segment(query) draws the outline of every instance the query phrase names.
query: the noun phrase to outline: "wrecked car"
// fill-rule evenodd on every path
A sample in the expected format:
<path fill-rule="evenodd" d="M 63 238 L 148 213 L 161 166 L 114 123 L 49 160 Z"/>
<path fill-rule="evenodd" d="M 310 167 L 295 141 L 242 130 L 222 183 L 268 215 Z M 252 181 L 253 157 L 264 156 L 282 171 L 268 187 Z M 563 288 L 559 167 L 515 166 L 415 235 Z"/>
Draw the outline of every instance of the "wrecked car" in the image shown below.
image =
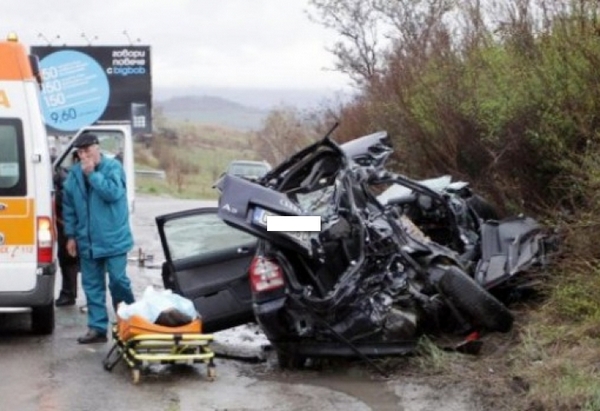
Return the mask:
<path fill-rule="evenodd" d="M 205 331 L 212 332 L 256 320 L 276 351 L 281 366 L 300 366 L 308 356 L 357 356 L 365 359 L 377 355 L 404 354 L 413 350 L 418 337 L 424 333 L 465 333 L 472 330 L 507 332 L 512 328 L 513 317 L 510 311 L 493 293 L 495 289 L 510 283 L 532 267 L 545 264 L 548 235 L 545 228 L 532 219 L 522 216 L 500 220 L 492 206 L 474 194 L 465 182 L 454 182 L 447 176 L 432 180 L 416 181 L 386 169 L 385 164 L 393 149 L 387 132 L 378 132 L 340 145 L 327 136 L 290 157 L 256 182 L 226 174 L 219 184 L 220 195 L 218 207 L 184 211 L 157 217 L 157 223 L 166 260 L 162 273 L 165 286 L 192 300 L 202 316 Z M 321 232 L 291 232 L 267 231 L 268 216 L 316 216 L 321 218 Z"/>

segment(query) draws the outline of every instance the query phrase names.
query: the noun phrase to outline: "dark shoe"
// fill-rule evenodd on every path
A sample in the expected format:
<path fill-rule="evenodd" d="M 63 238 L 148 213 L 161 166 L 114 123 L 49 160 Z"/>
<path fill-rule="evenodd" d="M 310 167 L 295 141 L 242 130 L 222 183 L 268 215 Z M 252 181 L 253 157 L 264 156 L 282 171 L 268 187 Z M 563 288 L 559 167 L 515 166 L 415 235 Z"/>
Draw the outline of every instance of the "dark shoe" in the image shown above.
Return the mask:
<path fill-rule="evenodd" d="M 75 298 L 62 295 L 56 300 L 55 305 L 58 307 L 75 305 Z"/>
<path fill-rule="evenodd" d="M 79 344 L 84 344 L 103 343 L 107 342 L 107 339 L 106 334 L 103 334 L 95 330 L 91 329 L 89 329 L 87 333 L 83 336 L 79 337 L 77 340 Z"/>

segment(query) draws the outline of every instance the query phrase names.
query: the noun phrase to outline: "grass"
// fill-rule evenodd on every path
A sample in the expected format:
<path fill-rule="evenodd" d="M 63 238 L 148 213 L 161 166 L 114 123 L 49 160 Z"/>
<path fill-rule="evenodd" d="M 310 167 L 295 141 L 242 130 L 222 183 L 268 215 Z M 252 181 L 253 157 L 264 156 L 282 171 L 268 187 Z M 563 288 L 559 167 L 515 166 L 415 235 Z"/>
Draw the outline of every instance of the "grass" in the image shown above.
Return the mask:
<path fill-rule="evenodd" d="M 583 328 L 572 328 L 566 325 L 547 324 L 548 318 L 543 312 L 534 316 L 535 320 L 524 332 L 522 342 L 515 350 L 513 371 L 529 383 L 530 388 L 523 398 L 524 402 L 539 409 L 592 410 L 600 410 L 600 344 L 598 339 L 587 337 Z"/>
<path fill-rule="evenodd" d="M 445 351 L 439 347 L 436 343 L 426 336 L 424 336 L 418 341 L 417 352 L 418 355 L 413 359 L 418 368 L 424 372 L 437 374 L 451 371 L 454 354 Z"/>
<path fill-rule="evenodd" d="M 524 399 L 531 405 L 535 405 L 537 409 L 594 410 L 600 410 L 600 269 L 596 263 L 592 264 L 584 262 L 577 264 L 566 261 L 554 270 L 555 276 L 550 287 L 550 295 L 545 304 L 531 314 L 531 319 L 523 329 L 519 345 L 515 347 L 513 372 L 518 373 L 530 383 L 530 389 Z"/>
<path fill-rule="evenodd" d="M 162 170 L 166 172 L 166 180 L 161 180 L 140 175 L 136 176 L 136 192 L 155 195 L 166 195 L 178 198 L 195 199 L 215 199 L 218 193 L 211 187 L 231 161 L 238 159 L 256 159 L 256 154 L 250 148 L 247 134 L 234 130 L 228 130 L 221 127 L 199 125 L 186 123 L 178 129 L 179 138 L 177 142 L 165 141 L 154 141 L 159 147 L 146 147 L 140 144 L 135 145 L 135 166 L 137 170 Z M 163 158 L 157 158 L 154 154 L 158 151 Z"/>

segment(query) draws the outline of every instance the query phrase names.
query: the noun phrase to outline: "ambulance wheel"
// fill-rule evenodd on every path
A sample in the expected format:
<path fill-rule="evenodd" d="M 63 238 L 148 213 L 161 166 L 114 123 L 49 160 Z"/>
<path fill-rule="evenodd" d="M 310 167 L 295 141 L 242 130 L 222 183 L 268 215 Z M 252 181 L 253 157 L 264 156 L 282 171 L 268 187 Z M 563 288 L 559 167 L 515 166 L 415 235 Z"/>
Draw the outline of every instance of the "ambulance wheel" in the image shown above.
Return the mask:
<path fill-rule="evenodd" d="M 208 365 L 207 368 L 207 377 L 210 382 L 214 381 L 216 377 L 216 367 L 213 365 Z"/>
<path fill-rule="evenodd" d="M 31 318 L 32 329 L 35 334 L 44 335 L 52 334 L 54 330 L 55 326 L 55 319 L 54 304 L 50 302 L 50 304 L 42 306 L 32 307 Z"/>
<path fill-rule="evenodd" d="M 139 370 L 141 369 L 136 368 L 132 369 L 132 381 L 134 384 L 138 384 L 140 380 L 141 376 L 141 371 Z"/>

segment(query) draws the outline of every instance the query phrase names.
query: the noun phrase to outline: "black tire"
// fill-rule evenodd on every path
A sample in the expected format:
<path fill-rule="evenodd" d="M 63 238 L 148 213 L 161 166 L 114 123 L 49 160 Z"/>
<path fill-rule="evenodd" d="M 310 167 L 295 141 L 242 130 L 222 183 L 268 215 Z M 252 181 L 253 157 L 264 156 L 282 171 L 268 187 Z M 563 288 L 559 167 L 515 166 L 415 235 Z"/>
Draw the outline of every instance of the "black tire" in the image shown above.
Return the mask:
<path fill-rule="evenodd" d="M 281 349 L 276 349 L 278 364 L 281 369 L 288 369 L 292 370 L 296 369 L 300 369 L 305 365 L 306 358 L 302 356 L 297 354 L 284 351 Z"/>
<path fill-rule="evenodd" d="M 35 334 L 44 335 L 48 335 L 53 333 L 55 326 L 55 320 L 54 303 L 49 304 L 44 306 L 33 307 L 31 314 L 31 321 L 32 329 Z"/>
<path fill-rule="evenodd" d="M 478 195 L 474 194 L 466 200 L 469 206 L 477 215 L 480 219 L 484 221 L 493 220 L 500 220 L 500 215 L 496 209 L 486 200 L 482 197 Z"/>
<path fill-rule="evenodd" d="M 479 285 L 458 267 L 451 266 L 446 268 L 437 285 L 440 292 L 451 304 L 475 326 L 483 327 L 488 330 L 492 331 L 507 332 L 512 328 L 514 317 L 507 307 Z"/>

